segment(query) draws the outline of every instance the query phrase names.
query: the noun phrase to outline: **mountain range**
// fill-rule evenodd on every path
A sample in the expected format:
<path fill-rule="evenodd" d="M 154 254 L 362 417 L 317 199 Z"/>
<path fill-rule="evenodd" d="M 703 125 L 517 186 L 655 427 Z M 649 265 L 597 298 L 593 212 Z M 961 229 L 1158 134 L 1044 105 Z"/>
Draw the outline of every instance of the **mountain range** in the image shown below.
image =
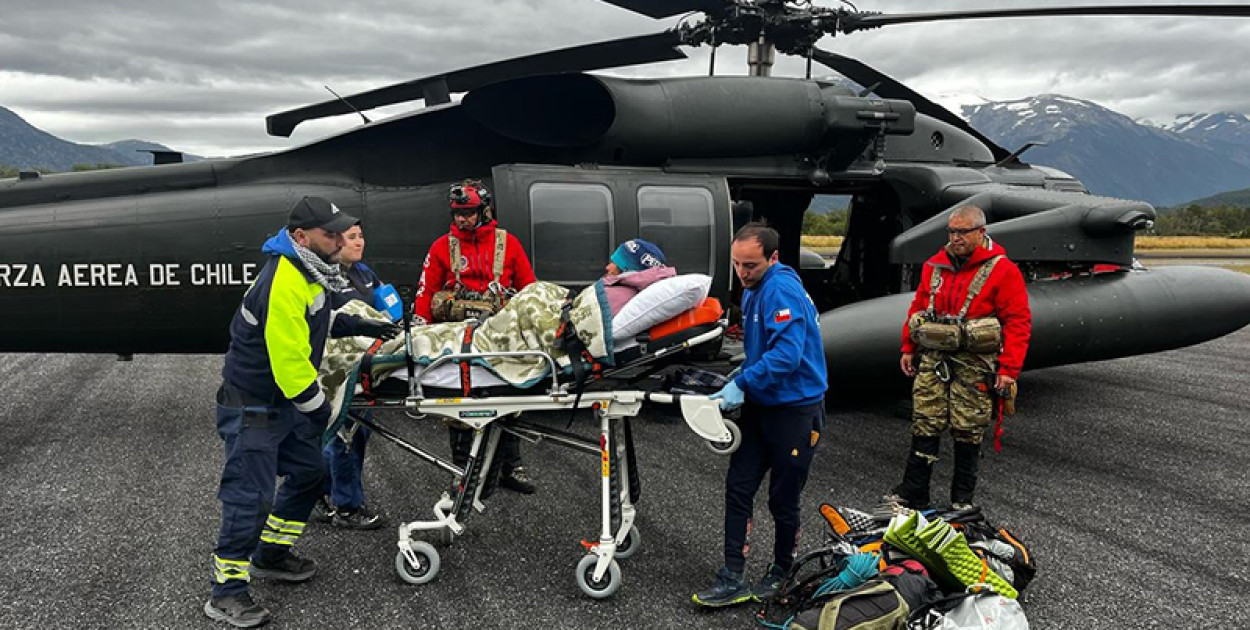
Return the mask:
<path fill-rule="evenodd" d="M 1021 157 L 1024 161 L 1058 168 L 1080 179 L 1093 194 L 1143 200 L 1158 206 L 1173 206 L 1192 200 L 1250 187 L 1250 115 L 1228 112 L 1187 114 L 1165 122 L 1135 120 L 1093 102 L 1052 93 L 1009 101 L 984 101 L 953 106 L 971 125 L 1002 146 L 1012 151 L 1028 142 L 1046 142 L 1046 146 L 1034 146 Z M 10 110 L 0 106 L 0 166 L 47 169 L 57 171 L 69 170 L 76 164 L 151 165 L 151 150 L 170 150 L 162 145 L 141 140 L 124 140 L 104 145 L 85 145 L 67 141 L 32 126 Z M 195 155 L 184 155 L 186 161 L 202 159 Z M 828 206 L 841 205 L 834 199 Z"/>
<path fill-rule="evenodd" d="M 152 150 L 165 151 L 172 150 L 163 145 L 142 140 L 123 140 L 102 145 L 79 144 L 62 139 L 35 127 L 10 110 L 0 106 L 0 165 L 22 169 L 44 169 L 52 171 L 69 171 L 76 165 L 151 165 L 153 161 Z M 204 158 L 192 155 L 183 155 L 184 161 L 197 161 Z"/>
<path fill-rule="evenodd" d="M 1169 206 L 1223 192 L 1250 187 L 1250 117 L 1237 113 L 1190 114 L 1164 124 L 1135 120 L 1093 102 L 1054 94 L 1048 94 L 1021 99 L 961 106 L 961 114 L 976 129 L 1011 151 L 1031 141 L 1048 143 L 1028 150 L 1022 157 L 1024 161 L 1058 168 L 1080 179 L 1093 194 L 1143 200 L 1159 206 Z"/>

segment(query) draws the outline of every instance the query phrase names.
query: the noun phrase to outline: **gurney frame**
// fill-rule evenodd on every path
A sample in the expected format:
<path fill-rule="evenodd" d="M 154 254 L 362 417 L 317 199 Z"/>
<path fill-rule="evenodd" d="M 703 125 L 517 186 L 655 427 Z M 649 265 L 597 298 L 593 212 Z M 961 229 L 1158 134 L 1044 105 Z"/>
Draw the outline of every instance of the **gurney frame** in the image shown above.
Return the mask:
<path fill-rule="evenodd" d="M 407 451 L 459 478 L 454 488 L 435 502 L 433 519 L 399 524 L 395 567 L 401 579 L 412 584 L 426 584 L 437 577 L 442 561 L 435 546 L 412 536 L 418 532 L 433 531 L 448 545 L 465 532 L 464 520 L 472 509 L 481 512 L 485 507 L 481 500 L 482 482 L 494 456 L 501 433 L 505 431 L 532 442 L 544 441 L 598 455 L 601 491 L 600 530 L 598 542 L 582 541 L 588 553 L 577 563 L 576 578 L 580 589 L 591 598 L 601 599 L 614 595 L 621 586 L 621 571 L 617 561 L 630 557 L 639 548 L 641 538 L 634 524 L 639 487 L 629 419 L 638 415 L 645 401 L 679 405 L 687 426 L 716 453 L 727 455 L 738 449 L 741 439 L 737 425 L 721 416 L 718 403 L 705 396 L 626 390 L 573 392 L 558 380 L 555 361 L 543 352 L 507 352 L 488 354 L 450 354 L 441 357 L 409 376 L 409 396 L 401 400 L 374 399 L 367 404 L 352 403 L 352 409 L 400 409 L 415 417 L 426 414 L 457 420 L 475 431 L 469 457 L 463 469 L 420 448 L 375 421 L 353 413 L 351 417 Z M 549 393 L 512 396 L 426 398 L 420 376 L 446 363 L 494 357 L 536 356 L 548 362 L 552 377 Z M 591 408 L 600 432 L 596 440 L 517 418 L 524 411 L 569 411 Z M 718 337 L 724 329 L 720 326 L 657 352 L 628 367 L 632 369 Z"/>

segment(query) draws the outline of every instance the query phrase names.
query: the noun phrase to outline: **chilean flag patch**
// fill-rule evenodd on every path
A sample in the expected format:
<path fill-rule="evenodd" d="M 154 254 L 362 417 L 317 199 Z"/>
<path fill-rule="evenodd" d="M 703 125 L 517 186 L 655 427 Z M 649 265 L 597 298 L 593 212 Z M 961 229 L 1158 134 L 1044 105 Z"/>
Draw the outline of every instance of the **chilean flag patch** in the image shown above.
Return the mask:
<path fill-rule="evenodd" d="M 774 323 L 781 323 L 786 322 L 791 320 L 791 313 L 790 309 L 783 309 L 774 313 Z"/>

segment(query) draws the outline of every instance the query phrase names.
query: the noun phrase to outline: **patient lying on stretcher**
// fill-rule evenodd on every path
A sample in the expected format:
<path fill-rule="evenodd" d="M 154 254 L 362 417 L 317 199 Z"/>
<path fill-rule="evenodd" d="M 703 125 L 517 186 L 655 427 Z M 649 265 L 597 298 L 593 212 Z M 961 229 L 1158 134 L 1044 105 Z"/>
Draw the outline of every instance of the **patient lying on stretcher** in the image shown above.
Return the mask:
<path fill-rule="evenodd" d="M 370 351 L 376 340 L 361 338 L 330 339 L 320 373 L 323 390 L 337 409 L 343 407 L 345 384 L 355 385 L 360 360 L 366 353 L 373 354 L 371 376 L 376 380 L 407 365 L 406 343 L 417 366 L 426 367 L 443 355 L 462 353 L 482 354 L 514 351 L 531 351 L 549 354 L 563 373 L 572 367 L 567 353 L 556 340 L 567 302 L 567 319 L 587 353 L 599 364 L 614 366 L 614 352 L 621 347 L 633 344 L 633 336 L 647 331 L 653 325 L 682 313 L 705 299 L 712 279 L 702 274 L 688 274 L 652 284 L 625 303 L 614 318 L 611 314 L 606 285 L 602 280 L 577 293 L 569 302 L 569 290 L 553 283 L 538 281 L 516 294 L 499 313 L 481 322 L 452 322 L 413 327 L 409 336 L 387 341 Z M 549 363 L 537 355 L 521 357 L 483 357 L 472 360 L 472 365 L 484 369 L 500 383 L 526 389 L 550 377 Z M 361 302 L 351 302 L 343 311 L 370 317 L 385 317 Z"/>

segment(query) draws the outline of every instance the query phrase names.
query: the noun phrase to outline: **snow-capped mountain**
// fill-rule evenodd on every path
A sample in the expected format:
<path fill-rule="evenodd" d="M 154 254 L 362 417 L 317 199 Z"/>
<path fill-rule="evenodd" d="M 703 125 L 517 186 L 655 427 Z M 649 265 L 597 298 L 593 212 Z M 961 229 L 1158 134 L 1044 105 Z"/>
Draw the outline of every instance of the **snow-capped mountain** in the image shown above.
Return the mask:
<path fill-rule="evenodd" d="M 1250 187 L 1250 119 L 1238 114 L 1192 116 L 1166 129 L 1140 123 L 1093 102 L 1054 94 L 1049 94 L 1021 99 L 961 107 L 961 113 L 975 128 L 1011 151 L 1030 141 L 1047 142 L 1047 146 L 1032 147 L 1022 158 L 1027 162 L 1059 168 L 1078 178 L 1095 194 L 1144 200 L 1157 205 L 1170 205 L 1230 190 Z"/>
<path fill-rule="evenodd" d="M 1190 139 L 1209 144 L 1229 153 L 1231 157 L 1246 166 L 1250 166 L 1250 115 L 1230 112 L 1218 112 L 1211 114 L 1185 114 L 1168 123 L 1157 126 Z"/>

